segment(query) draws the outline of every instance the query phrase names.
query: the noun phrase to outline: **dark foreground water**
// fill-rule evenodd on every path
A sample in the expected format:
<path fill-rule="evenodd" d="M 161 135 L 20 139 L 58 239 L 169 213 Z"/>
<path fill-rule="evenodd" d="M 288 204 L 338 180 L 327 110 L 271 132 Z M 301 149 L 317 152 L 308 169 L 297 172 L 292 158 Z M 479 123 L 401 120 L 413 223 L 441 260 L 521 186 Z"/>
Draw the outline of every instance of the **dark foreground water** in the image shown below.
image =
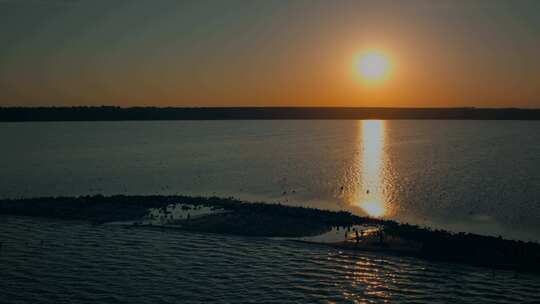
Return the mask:
<path fill-rule="evenodd" d="M 3 244 L 0 254 L 0 303 L 274 303 L 506 303 L 540 303 L 540 277 L 452 264 L 432 263 L 415 259 L 337 250 L 327 247 L 274 239 L 238 237 L 180 232 L 126 228 L 116 225 L 91 226 L 87 223 L 0 216 L 0 239 Z"/>

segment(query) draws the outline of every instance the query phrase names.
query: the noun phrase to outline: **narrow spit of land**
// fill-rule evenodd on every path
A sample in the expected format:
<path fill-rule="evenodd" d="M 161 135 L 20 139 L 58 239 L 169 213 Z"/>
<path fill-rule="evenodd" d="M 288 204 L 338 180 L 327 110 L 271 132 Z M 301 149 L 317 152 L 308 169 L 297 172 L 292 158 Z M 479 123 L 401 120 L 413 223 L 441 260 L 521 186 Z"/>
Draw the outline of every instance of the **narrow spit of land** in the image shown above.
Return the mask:
<path fill-rule="evenodd" d="M 231 198 L 175 196 L 105 196 L 98 195 L 75 197 L 48 197 L 25 199 L 0 199 L 0 214 L 10 215 L 44 217 L 71 220 L 83 220 L 98 224 L 117 222 L 131 223 L 126 227 L 156 227 L 201 232 L 266 237 L 303 237 L 319 235 L 340 229 L 345 232 L 355 226 L 376 227 L 376 234 L 369 234 L 358 243 L 353 240 L 332 242 L 328 245 L 345 249 L 379 251 L 387 253 L 419 257 L 425 259 L 461 263 L 540 274 L 540 244 L 465 233 L 454 233 L 384 220 L 357 216 L 350 213 L 274 204 L 244 202 Z M 152 213 L 167 217 L 175 206 L 190 206 L 221 211 L 214 213 L 210 212 L 201 216 L 182 218 L 166 224 L 143 224 Z"/>
<path fill-rule="evenodd" d="M 333 120 L 348 119 L 383 119 L 387 120 L 396 119 L 463 120 L 540 120 L 540 109 L 502 108 L 374 108 L 352 107 L 218 107 L 198 108 L 176 107 L 130 107 L 126 108 L 110 106 L 92 107 L 0 107 L 0 122 L 45 121 L 119 121 L 142 120 L 243 120 L 318 119 L 329 119 Z"/>

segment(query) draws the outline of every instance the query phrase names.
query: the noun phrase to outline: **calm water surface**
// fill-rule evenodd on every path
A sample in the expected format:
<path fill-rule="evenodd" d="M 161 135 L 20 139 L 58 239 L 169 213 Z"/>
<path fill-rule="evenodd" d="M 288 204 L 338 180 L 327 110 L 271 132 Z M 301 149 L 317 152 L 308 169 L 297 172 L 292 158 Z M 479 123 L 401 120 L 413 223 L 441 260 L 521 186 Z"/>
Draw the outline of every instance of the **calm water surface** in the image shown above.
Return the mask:
<path fill-rule="evenodd" d="M 175 122 L 93 122 L 0 124 L 1 147 L 0 152 L 0 197 L 25 197 L 59 195 L 112 194 L 181 194 L 235 196 L 244 199 L 347 210 L 357 213 L 461 231 L 469 231 L 529 240 L 540 240 L 540 122 L 449 121 L 179 121 Z M 431 263 L 415 259 L 344 251 L 281 240 L 125 228 L 113 225 L 91 226 L 86 223 L 0 216 L 0 303 L 179 303 L 215 302 L 234 303 L 345 302 L 368 303 L 539 303 L 540 277 L 451 264 Z"/>
<path fill-rule="evenodd" d="M 0 158 L 3 177 L 0 181 L 0 197 L 24 197 L 58 195 L 109 194 L 183 194 L 233 196 L 243 199 L 302 205 L 331 209 L 346 209 L 358 214 L 366 214 L 459 231 L 468 231 L 528 240 L 540 240 L 540 128 L 540 122 L 515 121 L 182 121 L 160 122 L 69 122 L 0 124 L 0 136 L 3 141 Z"/>

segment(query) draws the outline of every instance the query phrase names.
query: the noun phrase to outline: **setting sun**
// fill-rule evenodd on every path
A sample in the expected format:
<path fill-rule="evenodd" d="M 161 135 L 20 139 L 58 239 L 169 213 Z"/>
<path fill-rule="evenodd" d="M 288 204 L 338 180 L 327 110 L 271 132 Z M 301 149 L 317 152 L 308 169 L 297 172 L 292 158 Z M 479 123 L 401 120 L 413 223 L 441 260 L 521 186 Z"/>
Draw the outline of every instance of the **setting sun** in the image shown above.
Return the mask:
<path fill-rule="evenodd" d="M 380 51 L 376 50 L 371 50 L 362 53 L 358 56 L 355 65 L 356 72 L 360 76 L 361 80 L 367 83 L 372 84 L 378 84 L 389 78 L 392 68 L 391 60 L 387 55 Z"/>
<path fill-rule="evenodd" d="M 386 212 L 386 210 L 384 206 L 381 202 L 373 201 L 366 201 L 361 204 L 361 208 L 370 216 L 375 217 L 382 217 Z"/>

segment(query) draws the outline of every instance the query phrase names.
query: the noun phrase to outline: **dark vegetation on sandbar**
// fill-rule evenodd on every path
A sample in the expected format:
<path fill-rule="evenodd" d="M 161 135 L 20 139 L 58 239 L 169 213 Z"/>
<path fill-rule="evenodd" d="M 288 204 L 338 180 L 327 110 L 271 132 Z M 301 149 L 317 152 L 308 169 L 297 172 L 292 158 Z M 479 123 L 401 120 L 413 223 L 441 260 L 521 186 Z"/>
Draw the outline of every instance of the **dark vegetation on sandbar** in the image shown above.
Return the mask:
<path fill-rule="evenodd" d="M 6 122 L 27 121 L 118 121 L 141 120 L 240 120 L 301 119 L 430 119 L 453 120 L 540 120 L 540 109 L 499 108 L 380 108 L 340 107 L 219 107 L 205 108 L 159 107 L 132 107 L 126 108 L 110 106 L 92 107 L 81 106 L 83 107 L 0 107 L 0 121 Z"/>
<path fill-rule="evenodd" d="M 165 208 L 170 205 L 178 203 L 222 209 L 229 212 L 209 215 L 186 222 L 180 229 L 203 232 L 233 234 L 248 236 L 301 236 L 314 235 L 328 230 L 332 227 L 349 227 L 353 225 L 380 225 L 386 236 L 412 242 L 419 244 L 418 250 L 405 254 L 432 260 L 458 262 L 475 265 L 529 272 L 540 274 L 540 243 L 517 241 L 466 233 L 453 233 L 385 220 L 357 216 L 345 211 L 339 212 L 274 204 L 242 202 L 233 198 L 174 196 L 106 196 L 97 195 L 77 197 L 50 197 L 26 199 L 0 199 L 0 214 L 45 217 L 62 219 L 91 221 L 96 224 L 118 221 L 138 220 L 147 215 L 149 208 Z M 383 244 L 380 251 L 385 251 Z"/>

